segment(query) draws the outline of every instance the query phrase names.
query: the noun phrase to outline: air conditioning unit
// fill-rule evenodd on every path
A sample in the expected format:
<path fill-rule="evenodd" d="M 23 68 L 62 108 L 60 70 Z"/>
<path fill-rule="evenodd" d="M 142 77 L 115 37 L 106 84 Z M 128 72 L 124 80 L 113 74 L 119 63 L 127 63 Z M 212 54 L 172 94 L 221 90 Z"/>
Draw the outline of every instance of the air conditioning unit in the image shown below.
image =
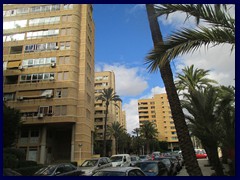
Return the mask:
<path fill-rule="evenodd" d="M 22 101 L 23 100 L 23 96 L 20 96 L 19 95 L 18 100 Z"/>
<path fill-rule="evenodd" d="M 56 45 L 55 50 L 58 50 L 60 48 L 57 46 Z"/>
<path fill-rule="evenodd" d="M 54 81 L 56 79 L 54 77 L 50 77 L 50 81 Z"/>
<path fill-rule="evenodd" d="M 47 94 L 46 97 L 48 99 L 52 97 L 52 95 L 51 94 Z"/>
<path fill-rule="evenodd" d="M 51 67 L 56 67 L 56 63 L 51 63 Z"/>
<path fill-rule="evenodd" d="M 20 70 L 24 70 L 23 66 L 19 66 L 18 69 Z"/>
<path fill-rule="evenodd" d="M 43 116 L 43 113 L 39 113 L 38 116 L 39 119 L 43 118 L 44 114 Z"/>

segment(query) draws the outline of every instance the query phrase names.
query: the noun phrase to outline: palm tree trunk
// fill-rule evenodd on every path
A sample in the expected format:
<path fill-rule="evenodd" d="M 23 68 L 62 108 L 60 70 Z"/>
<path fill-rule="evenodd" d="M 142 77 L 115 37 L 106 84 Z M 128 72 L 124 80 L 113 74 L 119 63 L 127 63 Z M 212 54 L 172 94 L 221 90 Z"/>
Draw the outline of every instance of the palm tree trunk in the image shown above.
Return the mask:
<path fill-rule="evenodd" d="M 211 157 L 213 162 L 212 163 L 213 166 L 217 176 L 222 176 L 224 175 L 223 170 L 223 169 L 222 165 L 218 156 L 217 144 L 212 144 L 209 148 L 209 149 L 211 153 Z"/>
<path fill-rule="evenodd" d="M 172 113 L 173 118 L 177 133 L 179 141 L 180 148 L 181 148 L 187 171 L 190 176 L 202 176 L 202 173 L 197 161 L 195 153 L 188 129 L 179 99 L 174 82 L 173 77 L 172 71 L 171 70 L 170 63 L 166 63 L 166 64 L 160 67 L 160 71 L 166 90 L 168 98 Z M 151 32 L 154 45 L 154 48 L 160 42 L 164 43 L 163 42 L 162 35 L 160 29 L 157 18 L 157 16 L 155 16 L 155 12 L 153 4 L 146 4 L 146 6 L 148 17 Z"/>
<path fill-rule="evenodd" d="M 105 114 L 104 129 L 104 138 L 103 142 L 104 140 L 103 149 L 103 157 L 106 157 L 106 136 L 107 124 L 107 120 L 108 110 L 109 102 L 106 102 L 106 109 Z"/>

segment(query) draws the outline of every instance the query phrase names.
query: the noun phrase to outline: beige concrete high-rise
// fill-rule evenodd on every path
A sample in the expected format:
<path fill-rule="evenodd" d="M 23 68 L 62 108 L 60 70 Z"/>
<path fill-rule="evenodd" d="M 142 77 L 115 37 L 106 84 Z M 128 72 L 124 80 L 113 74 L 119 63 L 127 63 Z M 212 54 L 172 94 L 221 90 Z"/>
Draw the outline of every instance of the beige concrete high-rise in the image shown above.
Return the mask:
<path fill-rule="evenodd" d="M 151 99 L 142 99 L 138 100 L 138 105 L 139 121 L 140 127 L 144 121 L 149 121 L 154 123 L 155 124 L 158 131 L 158 140 L 161 141 L 167 141 L 168 143 L 168 148 L 170 149 L 179 148 L 177 135 L 174 123 L 173 121 L 170 107 L 166 93 L 162 93 L 164 94 L 155 94 L 153 98 Z"/>
<path fill-rule="evenodd" d="M 99 96 L 103 89 L 113 88 L 113 89 L 116 94 L 115 81 L 115 76 L 114 72 L 110 71 L 104 71 L 102 72 L 96 72 L 95 75 L 95 97 Z M 105 103 L 100 100 L 96 101 L 95 99 L 95 125 L 96 141 L 98 141 L 101 145 L 103 140 L 104 126 L 105 112 L 106 108 Z M 107 125 L 111 126 L 112 123 L 117 121 L 118 122 L 124 127 L 124 118 L 126 119 L 124 113 L 123 115 L 122 107 L 122 103 L 119 101 L 115 102 L 110 102 L 108 112 L 107 121 Z M 115 141 L 113 137 L 112 136 L 110 140 L 108 135 L 107 139 L 108 141 L 111 145 L 111 152 L 109 149 L 107 153 L 110 155 L 111 154 L 115 154 Z M 118 105 L 116 107 L 115 103 L 116 104 Z"/>
<path fill-rule="evenodd" d="M 3 91 L 6 105 L 20 110 L 22 115 L 23 125 L 17 142 L 16 147 L 22 149 L 26 152 L 26 159 L 35 161 L 45 164 L 61 161 L 79 161 L 87 158 L 91 158 L 93 153 L 94 107 L 94 37 L 95 27 L 92 16 L 93 10 L 92 5 L 87 4 L 6 4 L 3 7 L 3 80 L 4 84 Z"/>

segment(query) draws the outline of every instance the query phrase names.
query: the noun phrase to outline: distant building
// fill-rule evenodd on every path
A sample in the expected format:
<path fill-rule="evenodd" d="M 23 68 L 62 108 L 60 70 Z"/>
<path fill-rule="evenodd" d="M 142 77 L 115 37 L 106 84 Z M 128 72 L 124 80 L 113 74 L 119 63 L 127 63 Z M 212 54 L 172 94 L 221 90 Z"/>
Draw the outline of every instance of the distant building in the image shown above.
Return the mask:
<path fill-rule="evenodd" d="M 93 5 L 87 4 L 3 4 L 3 94 L 4 100 L 8 106 L 19 109 L 22 115 L 23 125 L 17 142 L 16 147 L 22 149 L 26 152 L 26 159 L 36 161 L 43 164 L 61 161 L 78 161 L 82 158 L 91 158 L 93 153 L 94 111 L 94 33 L 95 29 L 92 17 Z"/>
<path fill-rule="evenodd" d="M 117 94 L 115 86 L 115 76 L 114 72 L 110 71 L 104 71 L 102 72 L 96 72 L 95 75 L 95 97 L 99 96 L 103 89 L 113 88 L 114 92 Z M 96 141 L 99 142 L 99 145 L 102 145 L 103 143 L 104 123 L 106 106 L 105 107 L 105 103 L 100 100 L 96 101 L 95 99 L 95 125 Z M 111 126 L 112 123 L 117 121 L 118 122 L 125 128 L 126 128 L 126 120 L 125 113 L 122 109 L 122 103 L 119 101 L 115 102 L 110 102 L 109 108 L 108 110 L 107 125 Z M 112 150 L 108 149 L 108 154 L 115 154 L 115 140 L 113 136 L 112 137 L 108 136 L 107 139 L 108 140 L 108 144 L 110 144 L 111 149 Z"/>
<path fill-rule="evenodd" d="M 165 94 L 155 94 L 153 98 L 151 99 L 142 99 L 138 100 L 138 105 L 139 121 L 140 127 L 144 121 L 149 121 L 154 123 L 155 124 L 158 131 L 158 140 L 161 141 L 167 141 L 168 143 L 168 148 L 171 149 L 177 148 L 178 150 L 178 139 L 174 123 L 172 117 L 170 106 L 168 101 L 167 94 L 163 93 Z"/>

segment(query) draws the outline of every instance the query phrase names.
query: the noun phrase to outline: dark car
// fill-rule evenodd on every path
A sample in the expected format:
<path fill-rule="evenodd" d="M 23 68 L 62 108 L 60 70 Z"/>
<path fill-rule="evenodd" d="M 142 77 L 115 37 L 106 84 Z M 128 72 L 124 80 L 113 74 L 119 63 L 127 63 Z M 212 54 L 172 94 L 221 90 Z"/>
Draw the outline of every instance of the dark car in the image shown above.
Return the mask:
<path fill-rule="evenodd" d="M 92 175 L 95 176 L 147 176 L 143 173 L 145 172 L 142 172 L 140 168 L 136 167 L 111 167 L 109 168 L 105 168 L 97 171 Z"/>
<path fill-rule="evenodd" d="M 131 160 L 131 164 L 129 165 L 133 166 L 138 162 L 140 162 L 141 161 L 139 157 L 140 156 L 134 155 L 132 155 L 130 156 Z"/>
<path fill-rule="evenodd" d="M 148 160 L 150 161 L 145 161 L 137 163 L 136 164 L 135 166 L 140 168 L 147 176 L 168 176 L 168 172 L 167 168 L 163 162 L 159 161 L 154 161 Z"/>
<path fill-rule="evenodd" d="M 141 161 L 151 160 L 151 157 L 148 155 L 140 155 L 139 157 Z"/>
<path fill-rule="evenodd" d="M 156 157 L 157 158 L 161 156 L 161 154 L 158 150 L 157 152 L 153 152 L 152 155 L 152 159 L 153 161 Z"/>
<path fill-rule="evenodd" d="M 34 176 L 79 176 L 83 174 L 83 172 L 77 168 L 77 167 L 70 163 L 63 163 L 59 164 L 49 165 L 47 166 L 42 168 L 35 173 Z"/>
<path fill-rule="evenodd" d="M 176 168 L 177 168 L 172 159 L 170 158 L 164 157 L 160 157 L 155 159 L 156 160 L 158 160 L 164 163 L 167 168 L 168 172 L 169 177 L 170 176 L 173 176 L 177 174 L 177 170 Z"/>
<path fill-rule="evenodd" d="M 13 170 L 9 168 L 4 168 L 3 171 L 3 176 L 23 176 L 21 174 L 16 171 Z"/>
<path fill-rule="evenodd" d="M 82 174 L 86 176 L 90 176 L 97 170 L 102 169 L 108 167 L 112 167 L 112 164 L 110 158 L 106 157 L 102 157 L 98 158 L 95 158 L 87 160 L 86 160 L 81 164 L 82 165 L 77 168 L 82 171 L 83 171 L 84 174 Z"/>
<path fill-rule="evenodd" d="M 167 158 L 171 159 L 173 161 L 177 171 L 178 173 L 182 168 L 181 164 L 177 158 L 178 157 L 172 156 L 164 156 Z"/>

